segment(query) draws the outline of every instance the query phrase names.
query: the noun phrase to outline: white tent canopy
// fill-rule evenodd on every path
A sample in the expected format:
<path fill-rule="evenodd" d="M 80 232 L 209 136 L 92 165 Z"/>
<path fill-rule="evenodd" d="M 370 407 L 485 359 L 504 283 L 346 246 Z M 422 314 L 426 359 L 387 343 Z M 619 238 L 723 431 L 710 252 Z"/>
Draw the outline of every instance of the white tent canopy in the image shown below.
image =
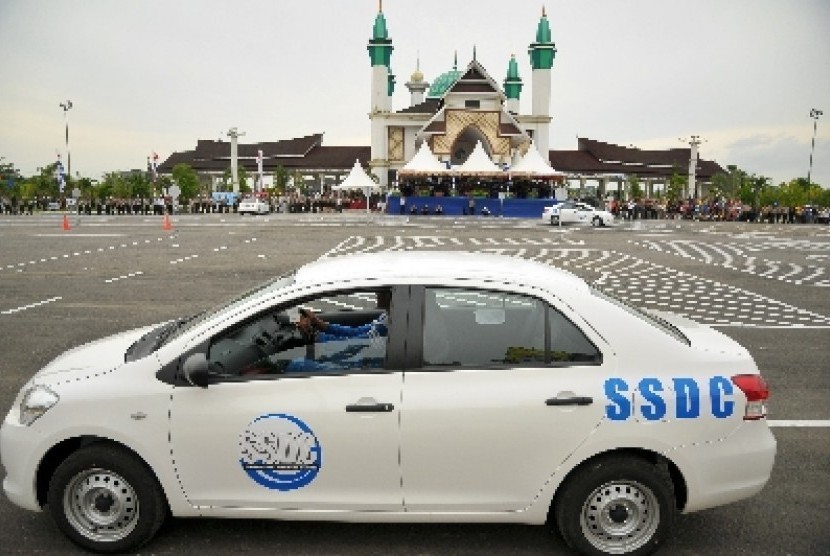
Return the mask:
<path fill-rule="evenodd" d="M 377 183 L 365 172 L 360 164 L 359 160 L 356 160 L 355 164 L 348 175 L 341 184 L 332 186 L 332 189 L 339 192 L 346 191 L 359 190 L 363 192 L 366 198 L 366 212 L 370 213 L 370 207 L 369 196 L 372 192 L 381 190 L 381 186 Z"/>
<path fill-rule="evenodd" d="M 553 169 L 548 162 L 543 159 L 533 143 L 532 142 L 525 156 L 509 170 L 512 175 L 517 176 L 526 176 L 532 178 L 550 178 L 564 176 L 564 174 Z"/>
<path fill-rule="evenodd" d="M 335 185 L 331 188 L 338 191 L 360 190 L 364 192 L 368 196 L 369 193 L 380 189 L 380 185 L 375 182 L 363 169 L 358 159 L 348 175 L 340 185 Z"/>
<path fill-rule="evenodd" d="M 485 152 L 480 140 L 478 141 L 473 151 L 464 163 L 457 167 L 453 168 L 453 173 L 464 175 L 495 175 L 504 174 L 503 169 L 496 165 Z"/>
<path fill-rule="evenodd" d="M 420 175 L 440 175 L 449 173 L 446 166 L 438 160 L 436 156 L 431 151 L 428 145 L 427 141 L 423 141 L 419 149 L 411 160 L 400 170 L 399 174 Z"/>

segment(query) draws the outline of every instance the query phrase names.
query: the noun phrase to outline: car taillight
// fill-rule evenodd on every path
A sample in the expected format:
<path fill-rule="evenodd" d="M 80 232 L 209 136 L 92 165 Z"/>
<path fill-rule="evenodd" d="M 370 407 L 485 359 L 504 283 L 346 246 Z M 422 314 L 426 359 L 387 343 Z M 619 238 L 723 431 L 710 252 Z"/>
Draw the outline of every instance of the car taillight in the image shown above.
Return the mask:
<path fill-rule="evenodd" d="M 764 418 L 766 415 L 766 401 L 769 397 L 769 390 L 765 381 L 761 375 L 751 374 L 745 374 L 741 375 L 736 375 L 731 377 L 732 382 L 744 393 L 747 399 L 747 404 L 744 417 L 744 420 L 755 420 Z"/>

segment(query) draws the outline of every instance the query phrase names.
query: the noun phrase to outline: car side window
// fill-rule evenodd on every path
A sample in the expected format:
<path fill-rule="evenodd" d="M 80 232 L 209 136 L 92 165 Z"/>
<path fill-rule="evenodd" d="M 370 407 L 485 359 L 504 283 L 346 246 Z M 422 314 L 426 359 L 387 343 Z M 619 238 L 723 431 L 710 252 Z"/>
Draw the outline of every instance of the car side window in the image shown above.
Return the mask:
<path fill-rule="evenodd" d="M 592 364 L 597 365 L 602 364 L 602 354 L 584 333 L 569 319 L 554 307 L 548 306 L 548 313 L 550 348 L 548 363 L 560 366 Z"/>
<path fill-rule="evenodd" d="M 208 359 L 211 372 L 222 377 L 252 377 L 304 373 L 337 373 L 365 369 L 384 368 L 388 332 L 389 290 L 355 291 L 305 300 L 299 304 L 280 308 L 261 315 L 214 338 L 209 349 Z"/>
<path fill-rule="evenodd" d="M 539 300 L 531 297 L 500 292 L 476 290 L 428 288 L 425 293 L 423 343 L 423 365 L 428 366 L 477 367 L 506 366 L 554 366 L 601 363 L 601 354 L 585 335 L 558 310 Z"/>

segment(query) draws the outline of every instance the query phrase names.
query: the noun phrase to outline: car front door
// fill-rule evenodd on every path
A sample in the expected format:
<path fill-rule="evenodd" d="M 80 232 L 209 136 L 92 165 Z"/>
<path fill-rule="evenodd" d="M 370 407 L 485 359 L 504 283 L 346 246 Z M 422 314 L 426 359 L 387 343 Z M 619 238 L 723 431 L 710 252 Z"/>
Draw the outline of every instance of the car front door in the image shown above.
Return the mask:
<path fill-rule="evenodd" d="M 604 414 L 602 378 L 612 362 L 561 312 L 534 297 L 468 289 L 426 289 L 423 316 L 423 367 L 406 372 L 401 423 L 401 464 L 406 511 L 417 512 L 489 511 L 498 512 L 518 511 L 528 507 L 557 467 L 577 448 L 600 422 Z"/>
<path fill-rule="evenodd" d="M 403 372 L 394 369 L 394 353 L 386 349 L 398 330 L 393 310 L 384 321 L 384 328 L 375 335 L 334 338 L 295 336 L 300 331 L 291 321 L 298 312 L 348 305 L 347 315 L 356 316 L 362 299 L 375 299 L 376 290 L 303 300 L 300 305 L 259 314 L 210 337 L 205 350 L 211 371 L 207 388 L 185 386 L 174 389 L 170 414 L 170 453 L 185 494 L 192 505 L 260 510 L 369 511 L 399 511 L 402 507 L 399 464 L 399 418 Z"/>
<path fill-rule="evenodd" d="M 398 408 L 395 403 L 400 398 L 401 372 L 360 374 L 300 376 L 215 383 L 206 388 L 185 387 L 174 390 L 170 417 L 170 437 L 172 456 L 185 494 L 192 505 L 234 508 L 379 511 L 401 509 L 400 475 L 398 468 Z"/>

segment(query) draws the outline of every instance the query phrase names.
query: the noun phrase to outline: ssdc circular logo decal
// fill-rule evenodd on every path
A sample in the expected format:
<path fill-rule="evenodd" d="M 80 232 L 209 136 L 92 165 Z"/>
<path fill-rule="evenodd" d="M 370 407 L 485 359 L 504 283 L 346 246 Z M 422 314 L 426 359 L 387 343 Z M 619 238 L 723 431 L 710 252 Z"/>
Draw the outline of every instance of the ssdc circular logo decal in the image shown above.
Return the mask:
<path fill-rule="evenodd" d="M 310 427 L 300 419 L 292 415 L 280 414 L 266 414 L 254 419 L 240 436 L 241 455 L 240 464 L 248 476 L 260 485 L 270 489 L 288 491 L 305 487 L 315 479 L 321 467 L 321 448 L 317 439 Z"/>

